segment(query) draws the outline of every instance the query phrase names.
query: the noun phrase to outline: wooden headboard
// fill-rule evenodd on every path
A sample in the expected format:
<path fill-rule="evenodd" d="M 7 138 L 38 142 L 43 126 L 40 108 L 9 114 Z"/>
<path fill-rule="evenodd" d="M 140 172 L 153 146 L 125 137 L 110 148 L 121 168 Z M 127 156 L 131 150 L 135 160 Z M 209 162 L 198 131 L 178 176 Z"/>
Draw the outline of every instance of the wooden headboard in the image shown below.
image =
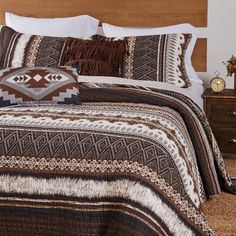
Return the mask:
<path fill-rule="evenodd" d="M 0 0 L 0 24 L 4 24 L 4 14 L 6 11 L 25 16 L 38 17 L 61 17 L 87 14 L 95 17 L 101 21 L 117 25 L 126 26 L 164 26 L 168 25 L 188 22 L 197 27 L 207 27 L 207 0 L 180 0 L 176 1 L 170 0 L 127 0 L 123 1 L 111 0 L 20 0 Z M 207 39 L 199 39 L 195 48 L 193 58 L 193 65 L 197 71 L 206 71 L 206 55 Z"/>

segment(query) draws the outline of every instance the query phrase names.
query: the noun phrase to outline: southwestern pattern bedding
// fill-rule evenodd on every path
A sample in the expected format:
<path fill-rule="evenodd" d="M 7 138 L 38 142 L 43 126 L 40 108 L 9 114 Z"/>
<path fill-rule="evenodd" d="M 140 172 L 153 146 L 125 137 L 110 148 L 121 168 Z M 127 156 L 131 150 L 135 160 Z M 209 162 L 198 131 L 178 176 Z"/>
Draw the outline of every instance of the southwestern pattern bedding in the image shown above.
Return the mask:
<path fill-rule="evenodd" d="M 213 231 L 198 208 L 207 198 L 220 192 L 220 185 L 230 186 L 231 182 L 224 165 L 223 160 L 204 114 L 192 101 L 183 95 L 173 92 L 162 90 L 149 91 L 142 89 L 115 87 L 117 88 L 81 88 L 80 92 L 84 103 L 80 106 L 61 105 L 47 106 L 20 106 L 0 108 L 0 235 L 135 235 L 214 235 Z"/>

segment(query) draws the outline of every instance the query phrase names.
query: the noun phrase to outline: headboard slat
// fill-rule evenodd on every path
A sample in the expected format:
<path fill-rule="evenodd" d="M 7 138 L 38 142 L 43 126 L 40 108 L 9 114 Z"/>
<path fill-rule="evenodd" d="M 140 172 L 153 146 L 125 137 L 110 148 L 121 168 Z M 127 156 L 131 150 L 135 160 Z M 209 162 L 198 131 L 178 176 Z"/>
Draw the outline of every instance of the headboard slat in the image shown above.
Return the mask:
<path fill-rule="evenodd" d="M 207 27 L 207 0 L 181 0 L 177 1 L 169 0 L 128 0 L 124 1 L 110 0 L 33 0 L 26 0 L 22 1 L 16 0 L 0 0 L 0 24 L 4 24 L 4 13 L 7 11 L 20 15 L 36 17 L 59 17 L 72 16 L 86 14 L 93 16 L 99 19 L 100 21 L 123 26 L 164 26 L 168 25 L 188 22 L 197 27 Z M 194 60 L 196 64 L 195 68 L 202 71 L 203 68 L 206 68 L 206 62 L 205 57 L 202 57 L 206 48 L 199 42 L 200 47 L 196 47 L 194 56 Z"/>
<path fill-rule="evenodd" d="M 129 0 L 125 1 L 109 0 L 65 0 L 67 1 L 59 0 L 26 0 L 22 1 L 16 0 L 1 0 L 0 5 L 0 23 L 4 23 L 4 12 L 9 11 L 18 14 L 37 17 L 57 17 L 70 16 L 82 14 L 89 14 L 100 19 L 101 21 L 124 26 L 160 26 L 188 22 L 199 27 L 205 27 L 207 24 L 207 0 L 181 0 L 177 1 L 169 0 Z"/>

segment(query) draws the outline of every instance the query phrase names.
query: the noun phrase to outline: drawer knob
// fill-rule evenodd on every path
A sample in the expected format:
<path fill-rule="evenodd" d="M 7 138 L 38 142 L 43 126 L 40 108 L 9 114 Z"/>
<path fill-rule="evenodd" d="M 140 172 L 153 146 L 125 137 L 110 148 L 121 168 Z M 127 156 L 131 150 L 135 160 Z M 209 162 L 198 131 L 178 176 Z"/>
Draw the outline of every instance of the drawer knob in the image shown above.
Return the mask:
<path fill-rule="evenodd" d="M 230 116 L 236 116 L 236 111 L 229 111 L 228 114 Z"/>
<path fill-rule="evenodd" d="M 228 140 L 229 143 L 233 143 L 236 144 L 236 138 L 233 138 Z"/>

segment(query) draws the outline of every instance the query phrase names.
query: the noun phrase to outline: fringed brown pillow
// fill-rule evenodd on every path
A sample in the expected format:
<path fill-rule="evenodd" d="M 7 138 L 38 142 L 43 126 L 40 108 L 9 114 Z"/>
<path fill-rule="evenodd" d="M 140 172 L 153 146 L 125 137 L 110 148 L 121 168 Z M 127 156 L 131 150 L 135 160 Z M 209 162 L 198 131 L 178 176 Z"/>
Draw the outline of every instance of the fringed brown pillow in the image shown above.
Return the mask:
<path fill-rule="evenodd" d="M 126 52 L 126 40 L 118 40 L 114 41 L 110 40 L 104 37 L 94 36 L 90 39 L 85 39 L 67 38 L 65 42 L 64 49 L 62 55 L 61 61 L 61 65 L 68 65 L 73 66 L 79 64 L 80 66 L 80 74 L 83 75 L 109 76 L 113 76 L 117 77 L 122 76 L 123 67 L 123 59 Z"/>

